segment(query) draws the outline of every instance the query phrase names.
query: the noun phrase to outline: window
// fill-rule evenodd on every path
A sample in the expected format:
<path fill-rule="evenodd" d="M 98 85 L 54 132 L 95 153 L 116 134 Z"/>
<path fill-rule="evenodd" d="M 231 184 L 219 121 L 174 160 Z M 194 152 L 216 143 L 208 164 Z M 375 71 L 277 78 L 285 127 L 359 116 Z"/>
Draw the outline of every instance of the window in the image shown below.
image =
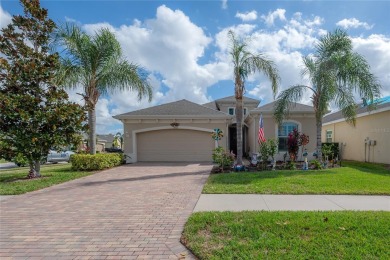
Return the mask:
<path fill-rule="evenodd" d="M 298 129 L 298 124 L 289 122 L 288 123 L 284 123 L 279 127 L 278 131 L 279 151 L 287 151 L 288 149 L 287 142 L 288 138 L 288 134 L 294 130 L 294 129 Z"/>
<path fill-rule="evenodd" d="M 332 143 L 332 134 L 333 134 L 332 130 L 326 130 L 326 142 L 328 143 Z"/>
<path fill-rule="evenodd" d="M 235 115 L 235 108 L 228 108 L 228 114 L 231 115 Z M 247 113 L 247 108 L 244 108 L 243 111 L 244 115 L 248 114 Z"/>

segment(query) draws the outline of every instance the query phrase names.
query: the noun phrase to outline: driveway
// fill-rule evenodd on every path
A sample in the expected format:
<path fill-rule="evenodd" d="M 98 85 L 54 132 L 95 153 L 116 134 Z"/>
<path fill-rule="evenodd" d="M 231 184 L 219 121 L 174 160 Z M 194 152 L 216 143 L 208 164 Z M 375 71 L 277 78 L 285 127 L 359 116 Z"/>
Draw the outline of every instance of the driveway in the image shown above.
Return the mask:
<path fill-rule="evenodd" d="M 195 206 L 212 166 L 207 164 L 151 164 L 128 165 L 108 170 L 80 179 L 34 192 L 9 198 L 0 202 L 0 258 L 35 259 L 188 259 L 193 257 L 179 241 L 184 224 Z"/>

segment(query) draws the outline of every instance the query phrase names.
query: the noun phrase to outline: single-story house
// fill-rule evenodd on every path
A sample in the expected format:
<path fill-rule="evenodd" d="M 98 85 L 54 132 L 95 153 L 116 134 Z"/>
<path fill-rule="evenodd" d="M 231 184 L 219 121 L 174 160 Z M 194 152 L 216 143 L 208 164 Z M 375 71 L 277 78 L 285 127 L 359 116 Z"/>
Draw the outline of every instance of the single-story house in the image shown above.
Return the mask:
<path fill-rule="evenodd" d="M 104 148 L 111 148 L 113 147 L 113 143 L 115 136 L 113 134 L 109 134 L 103 135 L 98 134 L 96 135 L 97 139 L 97 143 L 101 143 L 104 144 Z"/>
<path fill-rule="evenodd" d="M 327 115 L 323 118 L 322 137 L 322 142 L 337 142 L 341 144 L 342 158 L 349 160 L 363 161 L 390 164 L 390 96 L 388 96 L 375 101 L 376 105 L 376 109 L 369 111 L 366 103 L 359 104 L 359 108 L 357 109 L 356 126 L 354 126 L 346 122 L 341 112 L 341 111 Z"/>
<path fill-rule="evenodd" d="M 124 123 L 124 153 L 130 157 L 129 162 L 163 161 L 168 162 L 182 161 L 189 162 L 210 162 L 212 158 L 212 150 L 217 146 L 221 146 L 235 154 L 237 149 L 236 144 L 235 101 L 234 95 L 201 105 L 186 100 L 182 100 L 113 116 Z M 291 110 L 289 119 L 279 128 L 273 117 L 273 110 L 274 102 L 258 107 L 261 101 L 244 96 L 243 152 L 249 156 L 258 151 L 258 142 L 259 120 L 261 113 L 263 118 L 265 138 L 278 138 L 280 142 L 277 160 L 283 160 L 283 155 L 287 152 L 286 142 L 288 133 L 295 128 L 310 136 L 310 142 L 307 146 L 311 160 L 315 147 L 316 133 L 314 111 L 313 107 L 297 103 Z M 217 143 L 211 136 L 215 128 L 223 131 L 223 137 Z"/>

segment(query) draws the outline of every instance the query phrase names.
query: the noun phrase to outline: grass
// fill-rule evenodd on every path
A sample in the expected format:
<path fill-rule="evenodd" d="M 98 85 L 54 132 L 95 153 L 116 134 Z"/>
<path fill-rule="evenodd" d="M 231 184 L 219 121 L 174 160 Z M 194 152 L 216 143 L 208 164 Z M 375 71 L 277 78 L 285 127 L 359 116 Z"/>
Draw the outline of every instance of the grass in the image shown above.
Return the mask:
<path fill-rule="evenodd" d="M 57 165 L 46 165 L 42 166 L 41 171 L 42 178 L 34 179 L 26 179 L 29 169 L 28 167 L 19 168 L 15 168 L 7 170 L 0 170 L 0 195 L 15 195 L 37 190 L 61 183 L 93 174 L 95 172 L 89 172 L 75 171 L 71 170 L 71 164 L 59 164 Z"/>
<path fill-rule="evenodd" d="M 344 167 L 328 169 L 317 171 L 267 171 L 252 173 L 228 173 L 211 175 L 203 189 L 203 193 L 218 194 L 321 194 L 341 194 L 374 195 L 390 195 L 390 169 L 386 165 L 355 162 L 343 162 Z"/>
<path fill-rule="evenodd" d="M 7 161 L 3 159 L 0 159 L 0 163 L 6 163 Z"/>
<path fill-rule="evenodd" d="M 200 259 L 390 259 L 389 241 L 390 233 L 390 212 L 357 212 L 346 211 L 342 212 L 205 212 L 192 214 L 185 227 L 182 237 L 182 242 Z"/>

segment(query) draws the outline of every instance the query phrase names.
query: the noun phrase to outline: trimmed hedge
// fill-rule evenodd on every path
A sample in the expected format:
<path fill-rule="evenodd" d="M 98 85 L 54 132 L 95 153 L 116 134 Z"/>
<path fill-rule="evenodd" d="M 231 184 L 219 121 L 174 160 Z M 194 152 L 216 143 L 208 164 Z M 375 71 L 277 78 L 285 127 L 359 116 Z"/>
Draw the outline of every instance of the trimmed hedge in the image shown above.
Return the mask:
<path fill-rule="evenodd" d="M 96 170 L 101 170 L 110 168 L 121 165 L 123 162 L 123 154 L 115 153 L 102 153 L 100 154 L 91 155 L 89 154 L 76 154 L 72 155 L 70 161 L 72 165 L 72 169 L 75 170 L 89 171 Z"/>

